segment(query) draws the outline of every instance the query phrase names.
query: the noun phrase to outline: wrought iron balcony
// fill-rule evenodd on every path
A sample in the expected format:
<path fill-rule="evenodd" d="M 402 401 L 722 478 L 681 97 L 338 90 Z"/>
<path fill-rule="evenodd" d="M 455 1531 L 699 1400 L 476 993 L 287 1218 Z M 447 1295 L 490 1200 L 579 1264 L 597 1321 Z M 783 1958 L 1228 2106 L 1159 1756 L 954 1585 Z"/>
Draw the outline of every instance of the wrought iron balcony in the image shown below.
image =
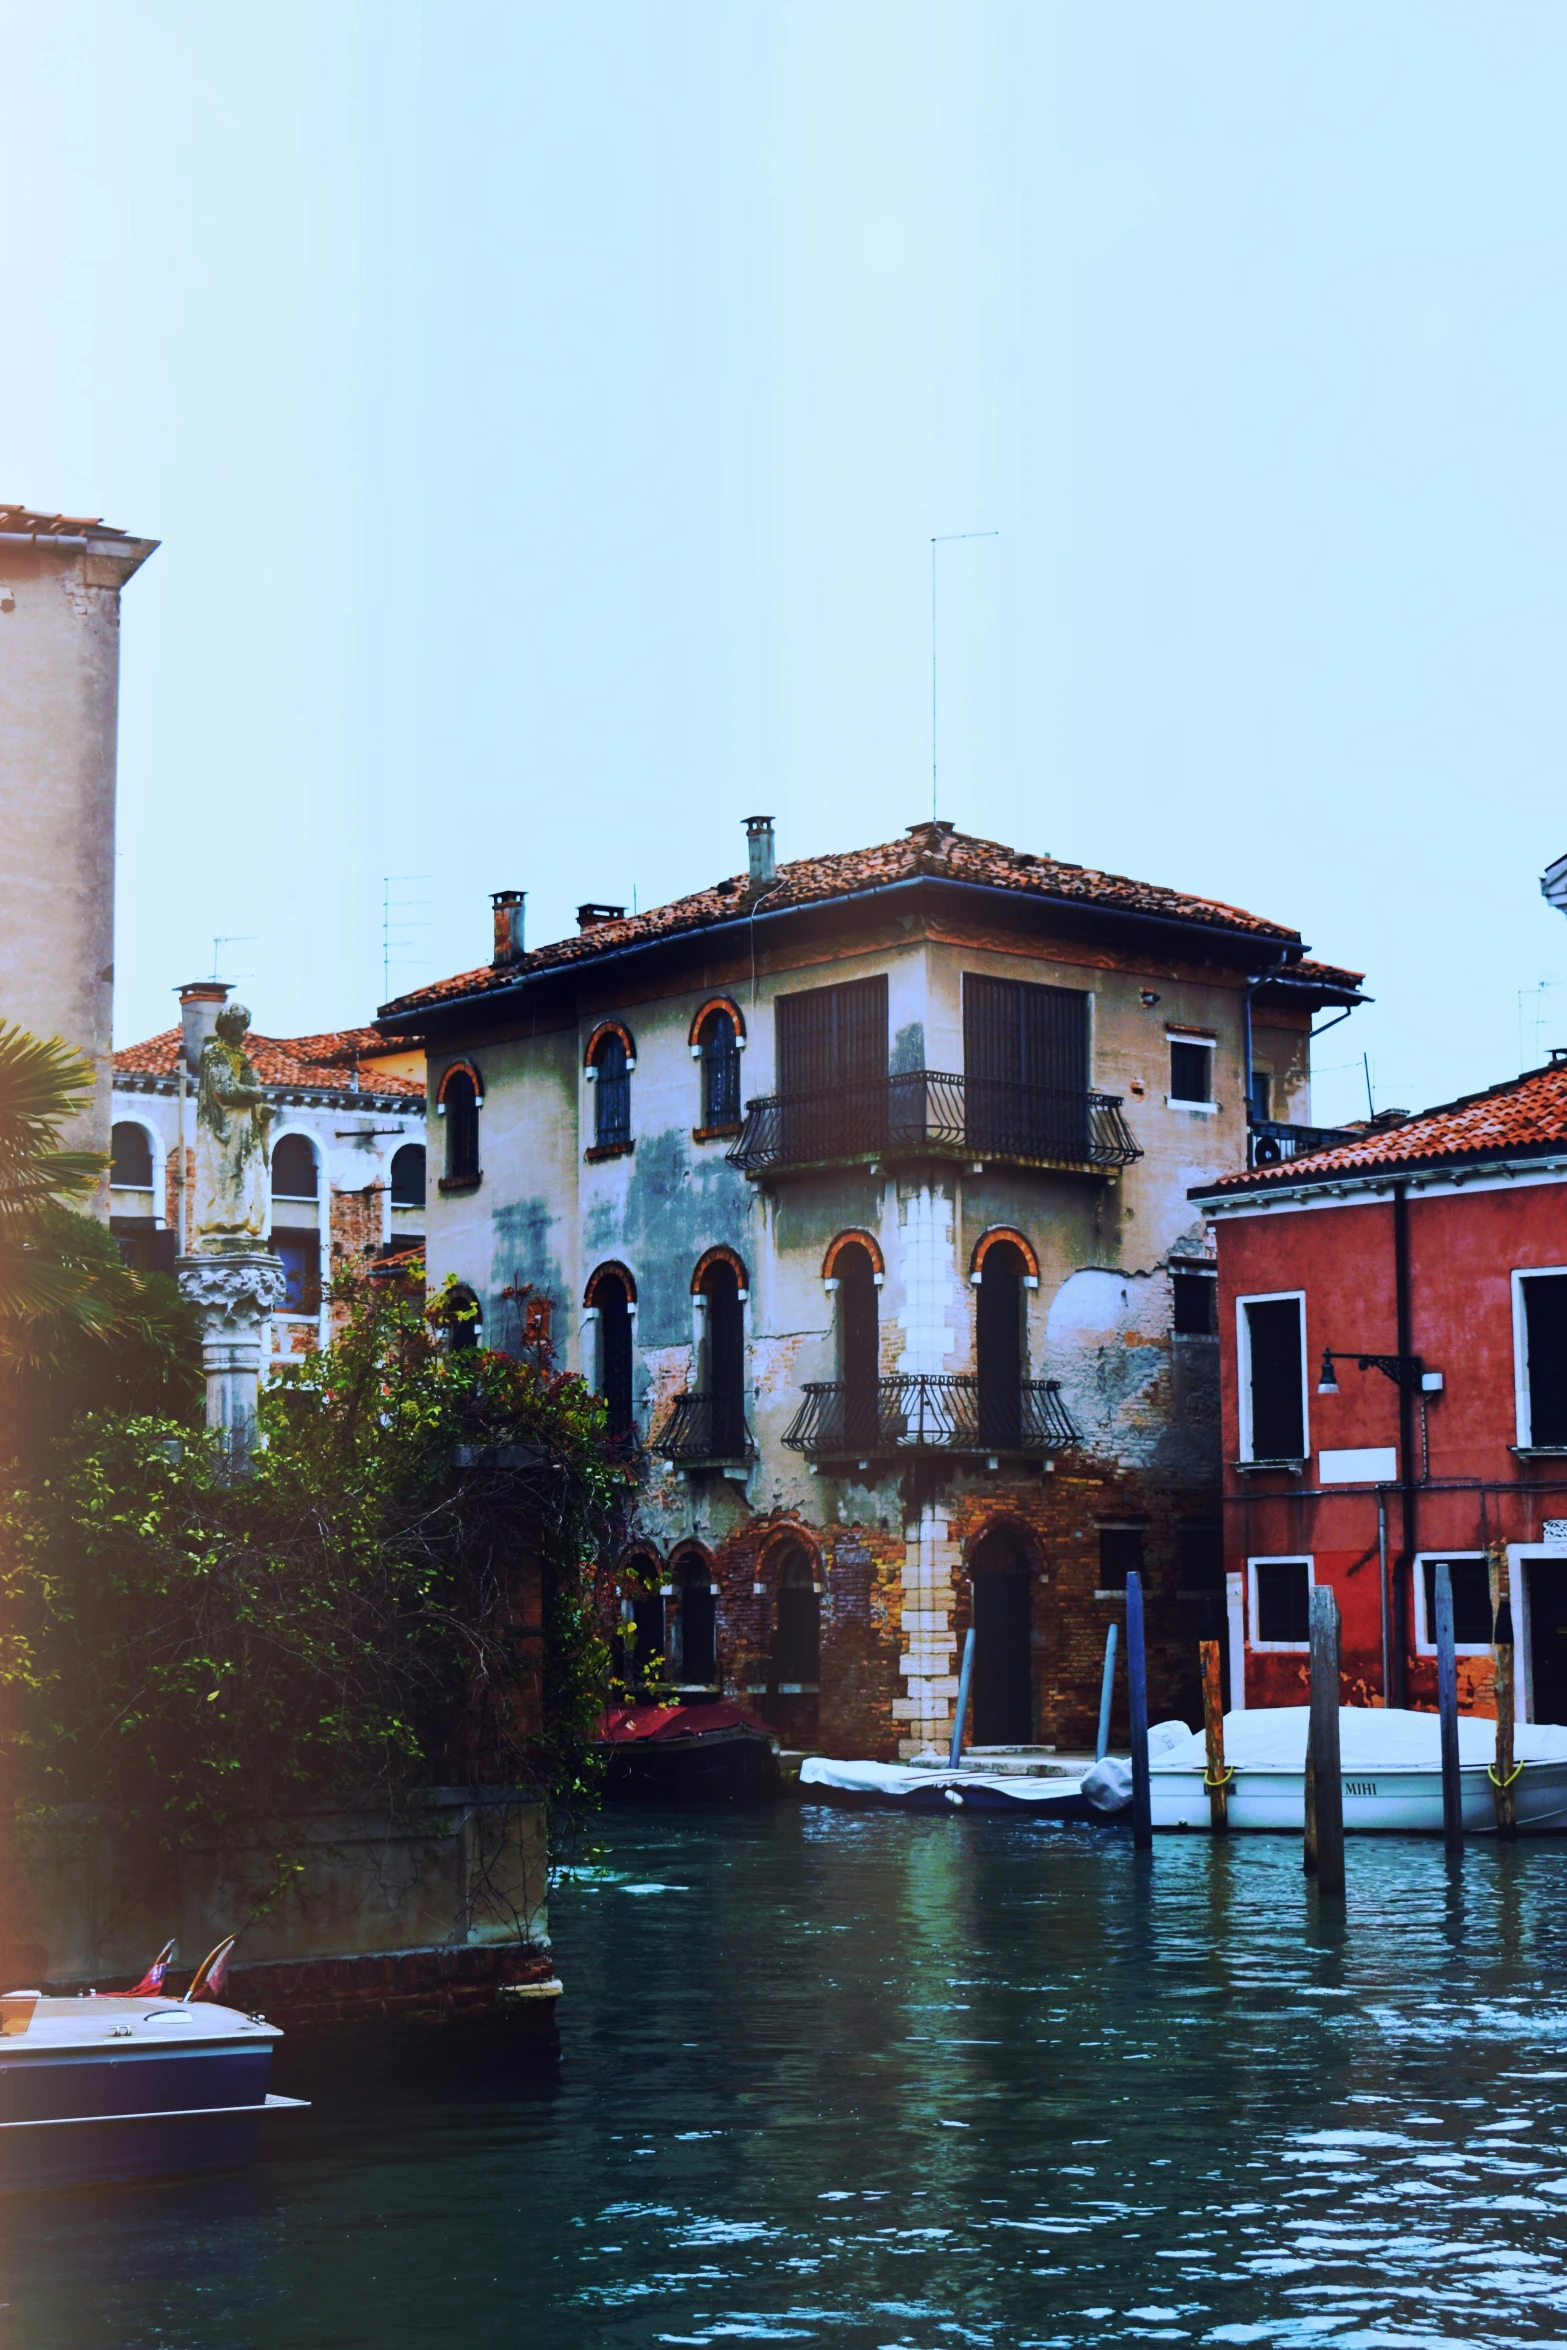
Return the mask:
<path fill-rule="evenodd" d="M 1248 1124 L 1248 1165 L 1252 1168 L 1277 1164 L 1357 1138 L 1353 1130 L 1320 1128 L 1253 1119 Z"/>
<path fill-rule="evenodd" d="M 687 1391 L 675 1398 L 667 1419 L 653 1439 L 650 1449 L 667 1460 L 692 1463 L 735 1463 L 755 1460 L 757 1450 L 739 1398 Z"/>
<path fill-rule="evenodd" d="M 1022 1086 L 929 1071 L 917 1071 L 749 1102 L 742 1133 L 728 1154 L 729 1162 L 750 1175 L 880 1158 L 934 1155 L 1090 1170 L 1127 1166 L 1142 1155 L 1122 1115 L 1120 1096 Z"/>
<path fill-rule="evenodd" d="M 917 1451 L 1044 1454 L 1078 1443 L 1079 1437 L 1054 1380 L 1024 1382 L 998 1390 L 971 1375 L 906 1375 L 862 1386 L 839 1383 L 806 1383 L 800 1407 L 782 1441 L 791 1449 L 822 1457 L 865 1458 Z"/>

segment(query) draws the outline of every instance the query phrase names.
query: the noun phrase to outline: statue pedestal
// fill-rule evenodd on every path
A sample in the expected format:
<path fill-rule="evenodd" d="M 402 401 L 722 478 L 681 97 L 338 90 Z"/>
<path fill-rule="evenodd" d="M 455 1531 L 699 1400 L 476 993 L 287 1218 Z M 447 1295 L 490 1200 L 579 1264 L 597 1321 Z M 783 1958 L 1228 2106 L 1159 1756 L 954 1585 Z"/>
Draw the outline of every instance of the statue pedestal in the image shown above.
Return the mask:
<path fill-rule="evenodd" d="M 200 1315 L 203 1333 L 203 1359 L 207 1385 L 206 1424 L 211 1429 L 224 1432 L 233 1464 L 243 1467 L 253 1443 L 264 1338 L 271 1315 L 281 1306 L 285 1292 L 285 1272 L 281 1259 L 262 1251 L 216 1250 L 179 1258 L 176 1269 L 181 1293 Z"/>

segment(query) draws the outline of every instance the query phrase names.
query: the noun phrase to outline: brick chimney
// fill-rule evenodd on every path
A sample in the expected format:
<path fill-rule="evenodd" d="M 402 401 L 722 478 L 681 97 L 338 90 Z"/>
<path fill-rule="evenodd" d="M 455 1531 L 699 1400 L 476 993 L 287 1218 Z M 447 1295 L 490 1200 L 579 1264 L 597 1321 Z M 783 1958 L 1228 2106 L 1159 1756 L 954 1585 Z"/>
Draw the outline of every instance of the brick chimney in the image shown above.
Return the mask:
<path fill-rule="evenodd" d="M 622 905 L 599 902 L 585 902 L 577 907 L 577 917 L 579 933 L 623 918 L 627 909 Z"/>
<path fill-rule="evenodd" d="M 191 1078 L 197 1077 L 203 1049 L 214 1033 L 217 1015 L 227 1000 L 231 991 L 230 984 L 214 980 L 203 980 L 184 984 L 177 990 L 181 1009 L 182 1053 Z"/>
<path fill-rule="evenodd" d="M 745 818 L 749 858 L 749 881 L 753 889 L 768 885 L 776 879 L 777 870 L 775 849 L 774 820 L 770 815 L 756 815 Z"/>
<path fill-rule="evenodd" d="M 494 928 L 493 966 L 499 968 L 518 962 L 525 953 L 525 918 L 526 892 L 510 889 L 492 893 Z"/>

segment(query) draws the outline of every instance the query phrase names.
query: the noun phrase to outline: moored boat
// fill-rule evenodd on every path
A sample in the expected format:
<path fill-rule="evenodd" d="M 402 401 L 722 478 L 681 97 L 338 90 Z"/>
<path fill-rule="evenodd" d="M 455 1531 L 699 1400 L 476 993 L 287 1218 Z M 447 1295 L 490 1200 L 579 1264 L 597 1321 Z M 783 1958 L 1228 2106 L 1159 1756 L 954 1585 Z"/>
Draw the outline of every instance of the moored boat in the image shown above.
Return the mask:
<path fill-rule="evenodd" d="M 1439 1718 L 1435 1713 L 1383 1708 L 1339 1709 L 1344 1831 L 1439 1834 L 1443 1827 Z M 1305 1754 L 1309 1708 L 1291 1707 L 1229 1713 L 1224 1724 L 1228 1825 L 1237 1830 L 1303 1832 L 1305 1808 Z M 1514 1802 L 1519 1833 L 1567 1832 L 1567 1726 L 1519 1723 L 1514 1732 Z M 1211 1824 L 1204 1737 L 1198 1732 L 1181 1745 L 1150 1758 L 1151 1821 L 1156 1829 L 1208 1829 Z M 1463 1820 L 1466 1833 L 1495 1833 L 1494 1780 L 1496 1723 L 1487 1717 L 1461 1716 L 1458 1723 Z"/>
<path fill-rule="evenodd" d="M 300 2104 L 267 2091 L 273 2051 L 282 2034 L 276 2027 L 222 2006 L 163 1997 L 87 1994 L 59 1998 L 18 1990 L 0 1995 L 0 2190 L 97 2183 L 241 2166 L 250 2160 L 262 2115 Z"/>
<path fill-rule="evenodd" d="M 605 1795 L 618 1800 L 720 1801 L 758 1800 L 777 1793 L 779 1780 L 777 1740 L 768 1725 L 745 1708 L 726 1700 L 700 1700 L 688 1703 L 623 1705 L 609 1708 L 599 1722 L 595 1749 L 607 1762 Z"/>

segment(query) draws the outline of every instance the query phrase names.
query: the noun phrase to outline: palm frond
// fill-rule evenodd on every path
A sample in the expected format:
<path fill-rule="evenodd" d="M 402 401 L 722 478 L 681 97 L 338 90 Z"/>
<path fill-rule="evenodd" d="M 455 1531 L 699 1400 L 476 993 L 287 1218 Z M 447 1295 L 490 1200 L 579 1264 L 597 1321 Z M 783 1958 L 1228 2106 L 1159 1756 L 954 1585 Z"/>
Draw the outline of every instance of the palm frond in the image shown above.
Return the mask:
<path fill-rule="evenodd" d="M 89 1191 L 100 1176 L 104 1161 L 97 1154 L 59 1150 L 59 1128 L 86 1106 L 93 1089 L 93 1072 L 85 1057 L 59 1039 L 40 1039 L 12 1023 L 0 1019 L 0 1214 L 22 1212 L 50 1197 Z"/>

